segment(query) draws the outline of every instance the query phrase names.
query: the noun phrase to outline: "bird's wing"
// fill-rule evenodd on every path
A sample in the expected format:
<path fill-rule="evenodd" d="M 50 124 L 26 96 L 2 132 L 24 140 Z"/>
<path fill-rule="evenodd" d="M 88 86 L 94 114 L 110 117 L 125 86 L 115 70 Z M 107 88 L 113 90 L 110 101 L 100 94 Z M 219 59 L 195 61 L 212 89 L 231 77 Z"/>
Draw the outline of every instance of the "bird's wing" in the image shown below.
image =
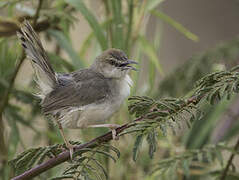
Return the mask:
<path fill-rule="evenodd" d="M 84 69 L 79 71 L 59 76 L 59 83 L 60 85 L 56 87 L 53 91 L 46 96 L 42 103 L 43 113 L 48 114 L 52 112 L 70 107 L 79 107 L 87 105 L 92 103 L 96 103 L 107 98 L 110 94 L 110 89 L 107 80 L 101 75 L 89 69 Z"/>

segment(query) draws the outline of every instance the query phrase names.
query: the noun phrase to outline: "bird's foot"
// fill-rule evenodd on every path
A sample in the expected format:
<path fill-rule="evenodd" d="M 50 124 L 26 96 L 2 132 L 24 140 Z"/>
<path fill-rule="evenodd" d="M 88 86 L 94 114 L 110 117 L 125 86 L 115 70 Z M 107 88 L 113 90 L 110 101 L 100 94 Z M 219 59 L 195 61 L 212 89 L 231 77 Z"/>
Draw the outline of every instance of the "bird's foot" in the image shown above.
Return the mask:
<path fill-rule="evenodd" d="M 111 129 L 112 133 L 112 139 L 114 140 L 118 140 L 119 138 L 117 135 L 116 128 L 120 127 L 120 125 L 116 124 L 100 124 L 96 125 L 91 125 L 87 127 L 95 127 L 93 128 L 98 127 L 106 127 Z"/>
<path fill-rule="evenodd" d="M 108 127 L 111 129 L 112 133 L 112 139 L 115 140 L 119 140 L 119 137 L 117 135 L 116 128 L 120 127 L 120 125 L 114 124 L 109 124 L 112 125 Z"/>
<path fill-rule="evenodd" d="M 115 140 L 119 140 L 119 137 L 117 135 L 116 129 L 111 129 L 112 133 L 112 139 Z"/>
<path fill-rule="evenodd" d="M 65 144 L 67 149 L 69 150 L 70 154 L 70 159 L 73 160 L 74 147 L 75 146 L 71 144 L 67 141 Z"/>
<path fill-rule="evenodd" d="M 74 145 L 70 144 L 65 135 L 63 130 L 62 126 L 58 120 L 57 123 L 58 124 L 61 135 L 63 138 L 66 146 L 70 153 L 70 157 L 72 161 L 73 159 Z"/>

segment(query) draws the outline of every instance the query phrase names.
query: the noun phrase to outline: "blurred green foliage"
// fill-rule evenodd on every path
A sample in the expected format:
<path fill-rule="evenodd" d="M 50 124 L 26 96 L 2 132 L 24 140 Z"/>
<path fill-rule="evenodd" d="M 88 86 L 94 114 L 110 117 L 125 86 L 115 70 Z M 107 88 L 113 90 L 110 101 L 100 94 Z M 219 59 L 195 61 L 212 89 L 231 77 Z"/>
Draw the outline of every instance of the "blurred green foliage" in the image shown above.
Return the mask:
<path fill-rule="evenodd" d="M 53 46 L 52 50 L 46 50 L 55 70 L 59 72 L 73 71 L 77 69 L 87 67 L 99 53 L 110 47 L 123 49 L 130 57 L 148 65 L 137 74 L 132 74 L 134 85 L 132 89 L 132 95 L 141 95 L 153 97 L 149 98 L 140 96 L 131 99 L 134 103 L 129 105 L 129 111 L 137 116 L 143 115 L 156 105 L 160 112 L 148 114 L 149 118 L 156 118 L 161 123 L 147 121 L 124 133 L 137 133 L 134 135 L 122 136 L 119 142 L 113 142 L 114 146 L 106 145 L 93 150 L 86 149 L 86 155 L 79 158 L 76 164 L 70 164 L 52 169 L 39 176 L 38 179 L 71 177 L 76 173 L 80 172 L 82 177 L 90 179 L 102 178 L 117 179 L 218 179 L 227 164 L 227 159 L 221 153 L 225 151 L 238 154 L 229 143 L 239 134 L 238 112 L 238 103 L 238 96 L 234 94 L 238 89 L 238 79 L 234 79 L 233 85 L 225 86 L 231 78 L 238 78 L 238 74 L 228 70 L 237 64 L 239 56 L 239 40 L 236 36 L 234 40 L 219 45 L 214 49 L 192 57 L 184 64 L 177 68 L 169 75 L 165 73 L 158 56 L 162 33 L 160 23 L 164 22 L 179 31 L 184 36 L 194 41 L 198 41 L 198 37 L 183 26 L 158 9 L 163 0 L 104 0 L 100 1 L 60 0 L 55 1 L 47 0 L 1 0 L 0 5 L 0 138 L 0 175 L 3 180 L 8 179 L 25 170 L 17 168 L 18 172 L 14 172 L 7 162 L 17 156 L 18 152 L 27 151 L 19 156 L 30 159 L 35 156 L 32 161 L 13 161 L 15 167 L 19 166 L 28 168 L 52 156 L 53 151 L 56 155 L 61 152 L 58 145 L 61 141 L 58 131 L 49 121 L 44 119 L 40 112 L 39 100 L 32 94 L 36 92 L 33 76 L 28 73 L 25 57 L 17 40 L 16 33 L 21 22 L 26 19 L 32 22 L 34 29 L 42 35 L 47 43 Z M 80 13 L 90 27 L 90 31 L 80 47 L 73 47 L 70 31 L 77 21 Z M 213 105 L 208 105 L 206 100 L 198 102 L 197 107 L 177 108 L 185 103 L 185 99 L 192 97 L 196 93 L 195 89 L 204 90 L 206 98 Z M 77 140 L 86 141 L 102 134 L 107 130 L 97 129 L 95 130 L 83 130 L 77 136 Z M 117 123 L 130 122 L 133 117 L 129 115 L 128 109 L 125 105 L 113 120 Z M 147 37 L 148 23 L 151 16 L 156 17 L 152 41 Z M 227 179 L 235 179 L 239 177 L 238 172 L 233 164 L 228 171 Z M 122 156 L 112 165 L 114 158 L 109 151 L 114 151 L 119 158 L 119 150 Z M 142 88 L 141 74 L 148 79 L 143 86 L 148 88 Z M 29 80 L 29 83 L 18 83 L 17 78 Z M 176 129 L 172 123 L 175 118 L 178 124 Z M 94 7 L 94 3 L 104 10 L 100 11 Z M 159 77 L 162 79 L 158 85 L 155 84 Z M 38 148 L 39 144 L 51 146 Z M 99 175 L 95 168 L 101 169 Z M 37 147 L 29 150 L 30 146 Z M 172 116 L 173 111 L 177 117 Z M 196 83 L 200 78 L 204 79 Z M 223 72 L 217 74 L 218 70 Z M 30 138 L 27 133 L 32 134 Z M 221 128 L 217 126 L 221 123 Z M 187 124 L 190 128 L 185 128 Z M 80 167 L 80 171 L 76 168 Z"/>

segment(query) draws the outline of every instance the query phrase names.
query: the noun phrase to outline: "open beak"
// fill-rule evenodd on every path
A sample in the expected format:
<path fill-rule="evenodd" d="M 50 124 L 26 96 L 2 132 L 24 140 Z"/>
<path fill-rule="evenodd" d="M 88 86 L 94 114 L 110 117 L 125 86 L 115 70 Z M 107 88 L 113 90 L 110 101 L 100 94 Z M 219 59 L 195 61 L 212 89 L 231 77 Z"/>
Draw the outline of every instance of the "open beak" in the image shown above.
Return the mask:
<path fill-rule="evenodd" d="M 129 64 L 137 64 L 139 63 L 133 60 L 128 59 L 127 62 Z"/>
<path fill-rule="evenodd" d="M 133 64 L 137 64 L 139 63 L 133 60 L 129 59 L 128 59 L 126 63 L 125 63 L 120 66 L 124 69 L 122 70 L 128 70 L 128 69 L 136 71 L 139 71 L 134 67 L 130 65 Z"/>

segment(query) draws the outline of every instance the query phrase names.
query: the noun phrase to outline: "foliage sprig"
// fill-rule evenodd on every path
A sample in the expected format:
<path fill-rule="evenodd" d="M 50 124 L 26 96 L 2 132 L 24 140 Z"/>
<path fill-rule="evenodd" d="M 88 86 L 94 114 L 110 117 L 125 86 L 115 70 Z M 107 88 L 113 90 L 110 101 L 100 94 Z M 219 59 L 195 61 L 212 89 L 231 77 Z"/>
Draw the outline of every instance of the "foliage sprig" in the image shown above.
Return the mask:
<path fill-rule="evenodd" d="M 189 98 L 181 99 L 183 98 L 163 98 L 159 100 L 155 100 L 149 97 L 141 96 L 134 96 L 128 99 L 132 102 L 129 106 L 129 112 L 136 115 L 136 119 L 132 122 L 124 125 L 116 129 L 118 135 L 122 135 L 137 132 L 137 136 L 133 150 L 133 159 L 136 160 L 144 137 L 147 137 L 147 141 L 149 145 L 149 154 L 151 158 L 156 150 L 157 144 L 156 132 L 158 128 L 162 133 L 166 135 L 167 129 L 169 127 L 174 130 L 177 125 L 179 128 L 180 121 L 184 120 L 190 124 L 193 120 L 198 119 L 202 115 L 200 109 L 200 101 L 207 100 L 213 104 L 225 96 L 229 97 L 233 94 L 238 92 L 239 73 L 237 72 L 239 66 L 237 66 L 228 71 L 222 71 L 213 73 L 206 76 L 197 82 L 193 95 Z M 171 162 L 176 161 L 181 158 L 184 158 L 185 162 L 181 164 L 187 170 L 190 164 L 187 160 L 192 160 L 192 157 L 197 156 L 198 157 L 206 152 L 207 156 L 206 160 L 211 160 L 214 153 L 211 153 L 214 151 L 217 157 L 221 161 L 222 159 L 220 154 L 218 154 L 218 147 L 231 149 L 225 146 L 213 146 L 215 147 L 210 147 L 200 150 L 193 150 L 185 152 L 185 153 L 167 160 L 160 162 L 157 170 L 170 166 Z M 95 171 L 96 169 L 87 164 L 90 162 L 94 162 L 102 170 L 104 175 L 107 177 L 99 163 L 93 158 L 85 157 L 80 156 L 76 164 L 70 164 L 67 170 L 63 174 L 62 178 L 74 174 L 79 174 L 87 176 L 87 172 L 90 170 Z M 105 155 L 114 160 L 113 156 L 103 151 L 94 150 L 102 145 L 102 142 L 109 142 L 112 138 L 111 132 L 110 132 L 87 143 L 78 145 L 76 147 L 76 155 L 80 155 L 85 151 L 93 153 L 99 153 Z M 32 161 L 39 161 L 40 157 L 46 157 L 52 151 L 42 148 L 31 150 L 35 153 L 30 152 L 34 157 L 30 164 L 31 165 L 36 164 Z M 26 151 L 12 161 L 17 165 L 22 165 L 27 164 L 23 162 L 29 161 L 28 151 Z M 64 155 L 65 160 L 69 160 L 69 152 L 56 151 L 62 153 L 57 155 L 59 157 L 64 156 L 61 154 L 68 153 Z M 119 151 L 112 146 L 111 149 L 119 155 Z M 85 170 L 80 172 L 76 169 L 80 168 Z M 58 146 L 51 146 L 52 150 Z M 83 161 L 87 162 L 85 166 Z M 31 174 L 31 170 L 27 171 Z M 38 157 L 37 153 L 39 153 L 39 157 Z M 29 165 L 25 167 L 29 167 Z"/>

